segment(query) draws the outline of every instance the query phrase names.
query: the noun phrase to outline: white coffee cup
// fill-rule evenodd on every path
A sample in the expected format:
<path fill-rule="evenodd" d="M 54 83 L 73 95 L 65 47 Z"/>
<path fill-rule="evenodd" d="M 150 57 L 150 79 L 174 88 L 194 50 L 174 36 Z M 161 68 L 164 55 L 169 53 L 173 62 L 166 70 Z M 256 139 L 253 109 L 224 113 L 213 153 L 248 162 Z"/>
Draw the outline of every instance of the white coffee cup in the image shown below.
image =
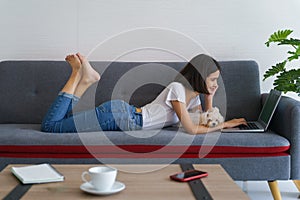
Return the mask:
<path fill-rule="evenodd" d="M 81 176 L 83 181 L 91 184 L 96 190 L 101 191 L 106 191 L 111 189 L 116 179 L 117 173 L 117 169 L 111 167 L 103 166 L 99 166 L 97 167 L 93 167 L 88 170 L 89 171 L 84 171 Z M 87 180 L 86 177 L 88 174 L 90 178 L 90 181 Z"/>

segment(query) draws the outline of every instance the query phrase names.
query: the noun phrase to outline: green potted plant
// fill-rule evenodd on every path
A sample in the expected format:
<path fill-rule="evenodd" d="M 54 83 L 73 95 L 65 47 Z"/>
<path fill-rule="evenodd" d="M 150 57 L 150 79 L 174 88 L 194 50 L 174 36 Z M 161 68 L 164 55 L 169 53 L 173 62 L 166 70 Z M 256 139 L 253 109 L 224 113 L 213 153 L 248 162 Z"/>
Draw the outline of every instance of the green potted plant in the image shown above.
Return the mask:
<path fill-rule="evenodd" d="M 290 30 L 280 30 L 276 32 L 275 32 L 271 35 L 266 43 L 265 43 L 267 47 L 269 47 L 271 42 L 272 43 L 277 43 L 277 45 L 287 45 L 291 47 L 292 47 L 293 51 L 288 51 L 287 54 L 288 54 L 287 58 L 283 61 L 278 63 L 267 70 L 264 75 L 264 81 L 268 78 L 276 75 L 276 77 L 273 84 L 275 89 L 284 92 L 284 93 L 289 92 L 294 92 L 298 94 L 299 97 L 300 95 L 300 68 L 298 67 L 288 70 L 286 69 L 287 64 L 294 60 L 296 60 L 300 58 L 300 40 L 298 39 L 292 38 L 288 36 L 294 31 Z"/>

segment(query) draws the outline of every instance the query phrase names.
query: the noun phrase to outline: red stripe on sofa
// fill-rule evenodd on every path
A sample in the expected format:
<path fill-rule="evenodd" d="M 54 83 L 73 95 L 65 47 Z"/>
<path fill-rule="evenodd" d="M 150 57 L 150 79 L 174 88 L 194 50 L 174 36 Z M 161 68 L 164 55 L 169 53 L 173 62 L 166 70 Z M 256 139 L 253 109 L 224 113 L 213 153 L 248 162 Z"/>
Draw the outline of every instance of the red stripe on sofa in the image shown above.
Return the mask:
<path fill-rule="evenodd" d="M 183 153 L 181 152 L 190 153 L 199 153 L 200 150 L 203 153 L 217 154 L 232 153 L 274 153 L 285 152 L 289 150 L 290 146 L 268 147 L 246 147 L 224 146 L 171 146 L 149 145 L 122 145 L 114 146 L 110 145 L 104 146 L 77 146 L 49 145 L 16 145 L 18 146 L 10 145 L 5 146 L 0 146 L 0 152 L 7 153 L 26 153 L 24 152 L 31 153 L 87 153 L 125 153 L 129 152 L 138 153 L 147 153 L 151 152 L 156 153 Z"/>
<path fill-rule="evenodd" d="M 125 158 L 133 158 L 137 159 L 154 158 L 205 158 L 228 158 L 259 157 L 273 157 L 288 156 L 290 155 L 286 153 L 264 154 L 209 154 L 204 157 L 202 157 L 197 154 L 184 154 L 177 156 L 179 155 L 173 154 L 164 154 L 142 153 L 120 154 L 59 154 L 35 153 L 31 154 L 25 153 L 0 153 L 0 157 L 7 158 L 66 158 L 64 159 L 71 158 Z"/>

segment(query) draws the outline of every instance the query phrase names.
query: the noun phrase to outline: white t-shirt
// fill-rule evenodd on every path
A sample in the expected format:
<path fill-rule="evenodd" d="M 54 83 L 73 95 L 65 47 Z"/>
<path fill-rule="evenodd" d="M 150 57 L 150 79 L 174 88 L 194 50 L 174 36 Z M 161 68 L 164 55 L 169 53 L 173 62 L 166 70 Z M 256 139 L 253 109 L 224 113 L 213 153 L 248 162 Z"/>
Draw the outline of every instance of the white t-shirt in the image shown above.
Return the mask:
<path fill-rule="evenodd" d="M 185 87 L 180 83 L 176 82 L 172 82 L 160 93 L 154 101 L 142 107 L 143 125 L 143 129 L 157 129 L 161 128 L 175 124 L 179 122 L 177 115 L 172 106 L 171 101 L 178 101 L 186 104 L 186 98 Z M 187 109 L 191 109 L 201 104 L 199 96 L 194 97 L 196 98 L 192 98 L 188 106 L 187 104 Z"/>

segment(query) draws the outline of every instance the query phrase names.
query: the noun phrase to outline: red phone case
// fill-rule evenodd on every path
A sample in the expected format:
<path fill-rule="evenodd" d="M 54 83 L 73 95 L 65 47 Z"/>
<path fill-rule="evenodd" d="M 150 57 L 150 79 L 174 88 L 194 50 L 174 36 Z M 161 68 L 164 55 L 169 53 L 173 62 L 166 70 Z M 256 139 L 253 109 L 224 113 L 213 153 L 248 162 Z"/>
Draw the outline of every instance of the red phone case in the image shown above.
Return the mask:
<path fill-rule="evenodd" d="M 201 178 L 208 176 L 208 173 L 206 172 L 201 171 L 197 170 L 188 170 L 190 171 L 186 171 L 175 174 L 170 176 L 171 179 L 176 181 L 185 182 Z M 199 174 L 189 177 L 183 178 L 178 178 L 178 175 L 184 173 L 189 173 L 192 172 L 199 172 Z"/>

